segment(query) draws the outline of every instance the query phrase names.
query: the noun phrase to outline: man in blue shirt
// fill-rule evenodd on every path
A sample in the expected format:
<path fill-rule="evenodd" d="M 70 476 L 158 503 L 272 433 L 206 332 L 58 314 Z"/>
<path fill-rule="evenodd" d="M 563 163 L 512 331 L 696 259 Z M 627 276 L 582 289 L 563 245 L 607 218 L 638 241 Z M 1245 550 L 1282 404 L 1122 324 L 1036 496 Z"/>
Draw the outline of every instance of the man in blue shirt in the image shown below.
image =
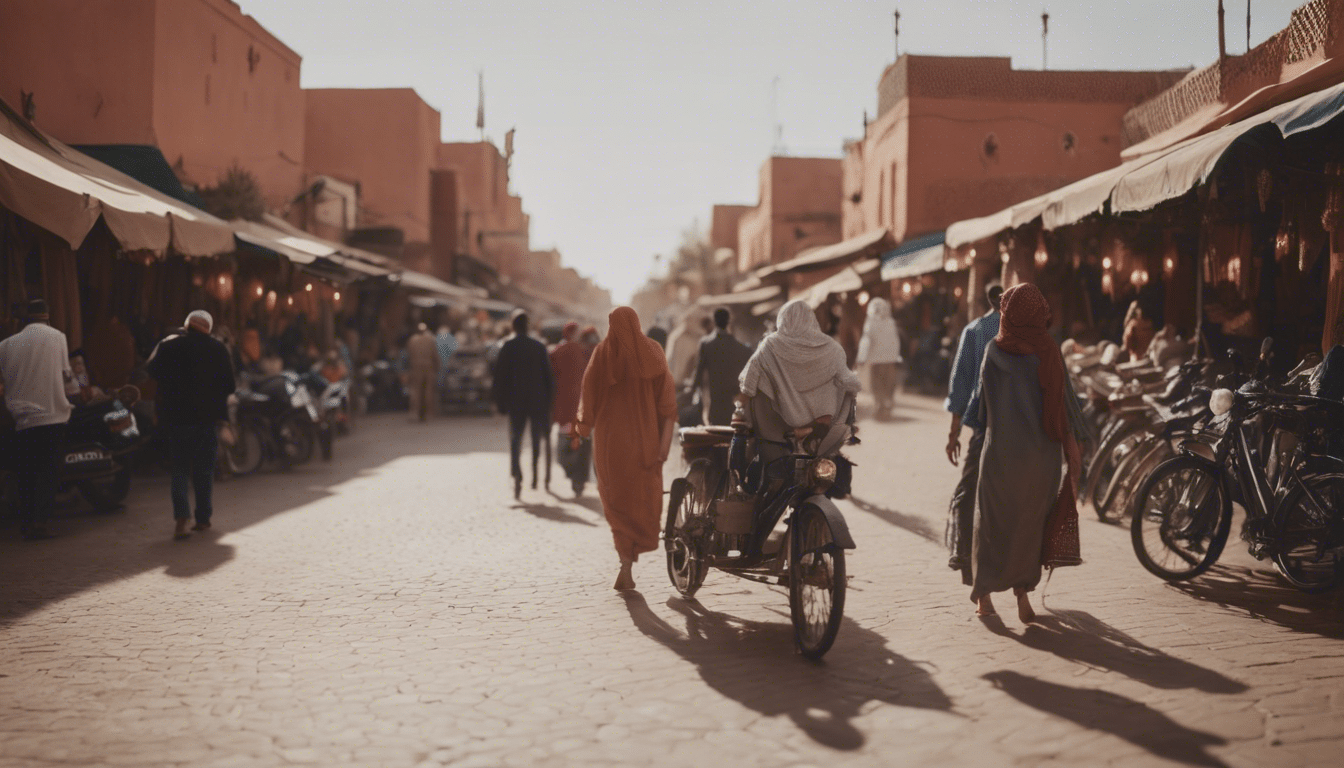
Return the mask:
<path fill-rule="evenodd" d="M 983 361 L 988 344 L 999 333 L 1000 321 L 999 304 L 1004 288 L 995 280 L 986 287 L 986 295 L 990 308 L 986 314 L 974 320 L 963 330 L 952 371 L 945 407 L 952 415 L 950 432 L 946 450 L 950 462 L 955 466 L 961 451 L 960 438 L 963 424 L 973 429 L 962 465 L 962 477 L 957 485 L 950 503 L 950 516 L 946 536 L 951 555 L 948 567 L 961 571 L 964 584 L 971 585 L 971 556 L 975 509 L 980 460 L 985 436 L 985 425 L 980 422 L 979 386 Z"/>

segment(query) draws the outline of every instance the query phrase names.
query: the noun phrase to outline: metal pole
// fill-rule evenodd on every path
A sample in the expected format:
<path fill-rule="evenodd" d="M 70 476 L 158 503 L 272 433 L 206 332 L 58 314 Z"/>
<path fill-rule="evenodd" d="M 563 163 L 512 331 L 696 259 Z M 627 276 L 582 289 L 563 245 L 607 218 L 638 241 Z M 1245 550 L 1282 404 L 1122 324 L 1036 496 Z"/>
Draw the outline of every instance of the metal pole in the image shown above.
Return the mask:
<path fill-rule="evenodd" d="M 1225 12 L 1223 0 L 1218 0 L 1217 12 L 1218 20 L 1219 54 L 1219 61 L 1222 62 L 1226 57 L 1225 18 Z"/>
<path fill-rule="evenodd" d="M 1246 29 L 1246 51 L 1249 52 L 1251 48 L 1251 0 L 1247 0 Z"/>
<path fill-rule="evenodd" d="M 895 56 L 898 61 L 900 55 L 899 42 L 899 25 L 900 13 L 898 9 L 894 11 L 894 38 Z"/>
<path fill-rule="evenodd" d="M 1043 48 L 1042 61 L 1042 69 L 1045 70 L 1048 66 L 1048 25 L 1049 15 L 1047 12 L 1043 12 L 1041 17 L 1042 21 L 1042 44 Z"/>

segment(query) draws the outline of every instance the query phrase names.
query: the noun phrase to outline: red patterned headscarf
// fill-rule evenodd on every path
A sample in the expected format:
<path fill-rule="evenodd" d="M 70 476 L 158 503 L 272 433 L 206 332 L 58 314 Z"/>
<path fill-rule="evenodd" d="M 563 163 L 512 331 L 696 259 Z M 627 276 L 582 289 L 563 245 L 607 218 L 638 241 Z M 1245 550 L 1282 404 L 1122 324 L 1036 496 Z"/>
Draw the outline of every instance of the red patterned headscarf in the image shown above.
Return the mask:
<path fill-rule="evenodd" d="M 1047 331 L 1053 318 L 1048 302 L 1035 285 L 1021 282 L 1004 292 L 1000 302 L 1000 331 L 994 342 L 1005 351 L 1017 355 L 1034 354 L 1039 358 L 1038 374 L 1043 395 L 1042 427 L 1047 436 L 1064 446 L 1070 473 L 1059 501 L 1077 509 L 1073 491 L 1073 478 L 1079 477 L 1080 453 L 1068 419 L 1066 371 L 1060 349 Z"/>

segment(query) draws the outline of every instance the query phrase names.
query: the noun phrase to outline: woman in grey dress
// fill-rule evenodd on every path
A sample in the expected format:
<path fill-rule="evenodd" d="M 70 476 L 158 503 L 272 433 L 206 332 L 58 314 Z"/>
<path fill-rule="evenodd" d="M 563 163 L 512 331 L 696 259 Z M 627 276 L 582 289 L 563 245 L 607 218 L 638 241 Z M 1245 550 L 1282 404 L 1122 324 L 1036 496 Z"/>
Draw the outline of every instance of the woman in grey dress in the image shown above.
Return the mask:
<path fill-rule="evenodd" d="M 973 587 L 971 595 L 980 616 L 995 614 L 990 593 L 1013 589 L 1023 623 L 1036 618 L 1028 597 L 1041 578 L 1043 537 L 1051 512 L 1076 515 L 1074 488 L 1078 458 L 1077 435 L 1082 434 L 1082 423 L 1059 349 L 1047 332 L 1052 315 L 1041 292 L 1032 284 L 1019 284 L 1002 294 L 1000 334 L 988 345 L 977 395 L 982 423 L 987 425 L 979 479 L 977 512 L 973 545 Z M 1061 488 L 1062 465 L 1067 462 L 1070 470 Z"/>

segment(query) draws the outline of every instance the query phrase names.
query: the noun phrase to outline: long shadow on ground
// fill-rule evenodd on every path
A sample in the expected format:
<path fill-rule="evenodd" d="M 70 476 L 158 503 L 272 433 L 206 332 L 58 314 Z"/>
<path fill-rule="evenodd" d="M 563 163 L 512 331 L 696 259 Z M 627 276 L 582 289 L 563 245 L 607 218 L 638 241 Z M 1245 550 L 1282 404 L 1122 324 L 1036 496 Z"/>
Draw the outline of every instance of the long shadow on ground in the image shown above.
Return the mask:
<path fill-rule="evenodd" d="M 1041 680 L 1012 671 L 1003 670 L 982 676 L 996 687 L 1024 704 L 1089 729 L 1109 733 L 1144 749 L 1157 757 L 1185 764 L 1221 768 L 1226 764 L 1209 753 L 1207 749 L 1227 743 L 1221 737 L 1182 726 L 1163 713 L 1141 702 L 1107 691 L 1066 686 Z"/>
<path fill-rule="evenodd" d="M 1295 631 L 1335 639 L 1344 639 L 1344 590 L 1323 594 L 1305 594 L 1287 585 L 1274 572 L 1237 565 L 1217 564 L 1202 576 L 1187 582 L 1174 583 L 1171 587 L 1200 600 Z"/>
<path fill-rule="evenodd" d="M 1039 615 L 1036 623 L 1028 626 L 1021 634 L 1012 633 L 996 618 L 987 618 L 985 624 L 995 634 L 1015 640 L 1027 647 L 1053 654 L 1061 658 L 1091 667 L 1113 671 L 1159 689 L 1194 689 L 1213 694 L 1229 694 L 1247 691 L 1247 686 L 1218 672 L 1175 657 L 1145 644 L 1086 612 L 1077 610 L 1063 610 Z"/>
<path fill-rule="evenodd" d="M 500 420 L 440 419 L 424 424 L 406 424 L 404 413 L 366 418 L 352 436 L 336 442 L 334 462 L 313 461 L 286 473 L 263 474 L 216 483 L 214 529 L 181 542 L 171 540 L 172 516 L 166 475 L 135 476 L 125 512 L 92 516 L 72 507 L 59 510 L 51 527 L 61 535 L 49 541 L 23 542 L 10 530 L 0 540 L 0 635 L 24 616 L 42 607 L 106 583 L 157 570 L 176 577 L 188 578 L 211 572 L 232 560 L 235 549 L 217 538 L 334 495 L 335 487 L 397 459 L 483 452 L 500 454 L 498 483 L 501 493 L 508 493 L 507 437 Z"/>
<path fill-rule="evenodd" d="M 881 507 L 852 495 L 849 500 L 860 511 L 871 514 L 884 522 L 906 530 L 932 543 L 941 545 L 944 537 L 924 518 Z"/>
<path fill-rule="evenodd" d="M 666 604 L 686 619 L 684 633 L 654 614 L 638 591 L 624 593 L 632 621 L 641 632 L 694 664 L 709 687 L 751 709 L 769 717 L 787 716 L 815 742 L 839 750 L 858 750 L 867 740 L 852 722 L 866 703 L 876 701 L 901 706 L 950 711 L 953 705 L 925 668 L 886 647 L 886 638 L 845 618 L 837 643 L 823 663 L 808 663 L 794 653 L 792 627 L 788 621 L 766 622 L 742 620 L 708 610 L 696 602 L 672 598 Z"/>

